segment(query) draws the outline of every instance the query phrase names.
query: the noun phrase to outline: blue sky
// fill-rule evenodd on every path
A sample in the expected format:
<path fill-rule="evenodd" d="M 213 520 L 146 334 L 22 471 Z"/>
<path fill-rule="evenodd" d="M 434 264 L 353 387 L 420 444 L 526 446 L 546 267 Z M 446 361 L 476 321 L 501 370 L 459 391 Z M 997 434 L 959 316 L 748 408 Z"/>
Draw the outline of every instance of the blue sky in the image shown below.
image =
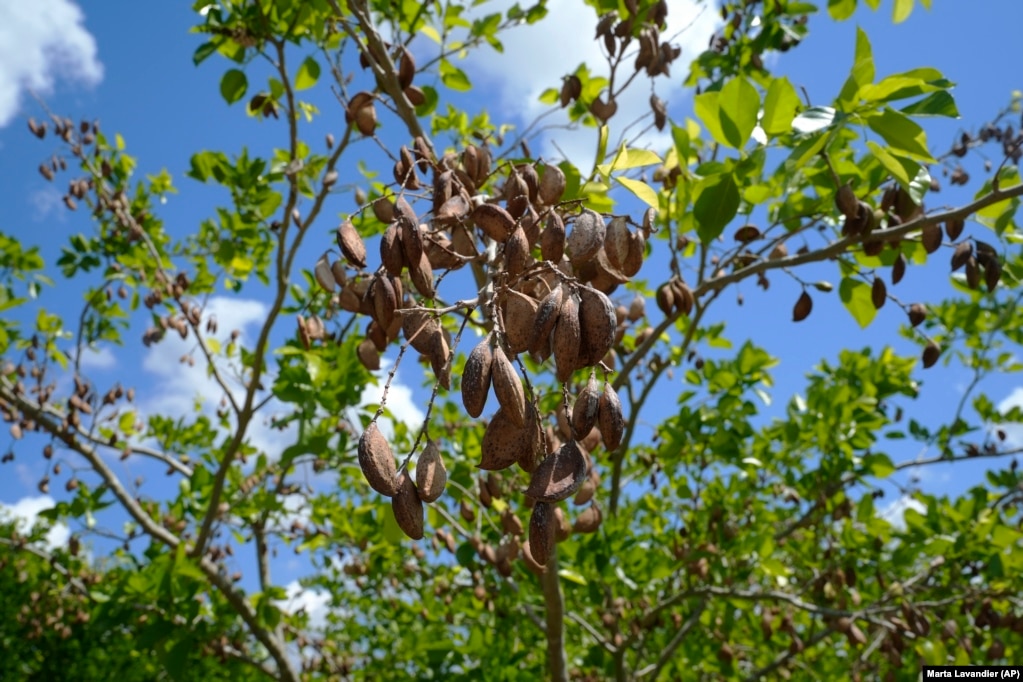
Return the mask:
<path fill-rule="evenodd" d="M 27 116 L 45 117 L 28 89 L 39 95 L 54 112 L 74 118 L 99 119 L 106 133 L 121 132 L 142 174 L 168 169 L 180 191 L 161 209 L 168 226 L 183 233 L 195 227 L 225 196 L 184 177 L 192 153 L 203 148 L 266 155 L 279 136 L 280 123 L 245 117 L 240 104 L 228 108 L 219 94 L 219 77 L 228 64 L 214 57 L 196 69 L 190 57 L 203 38 L 188 32 L 196 20 L 187 2 L 157 3 L 106 2 L 77 5 L 70 0 L 38 0 L 34 3 L 9 3 L 0 10 L 0 198 L 4 204 L 0 230 L 40 245 L 51 263 L 68 235 L 88 229 L 86 216 L 64 211 L 59 186 L 47 183 L 34 169 L 56 149 L 51 139 L 41 142 L 26 132 Z M 1017 0 L 986 0 L 982 3 L 938 2 L 930 13 L 918 6 L 905 23 L 892 26 L 888 2 L 876 13 L 861 8 L 851 20 L 837 25 L 824 16 L 812 17 L 806 43 L 775 60 L 771 68 L 805 89 L 814 103 L 827 104 L 840 88 L 852 60 L 857 25 L 871 36 L 878 77 L 918 66 L 934 66 L 958 84 L 955 93 L 962 121 L 929 120 L 927 128 L 932 151 L 943 152 L 961 130 L 973 130 L 1007 103 L 1012 89 L 1023 89 L 1018 31 L 1023 9 Z M 815 294 L 814 315 L 797 325 L 788 321 L 799 287 L 777 276 L 766 294 L 750 282 L 742 286 L 743 308 L 724 301 L 717 313 L 737 348 L 749 336 L 781 360 L 772 394 L 777 408 L 802 387 L 805 374 L 822 358 L 833 358 L 840 349 L 891 344 L 903 353 L 917 352 L 895 332 L 904 315 L 893 305 L 885 306 L 869 329 L 861 331 L 834 295 Z M 553 0 L 550 21 L 506 35 L 504 56 L 485 50 L 464 63 L 477 88 L 457 102 L 488 105 L 495 117 L 521 126 L 542 109 L 535 97 L 584 59 L 597 55 L 589 25 L 592 14 L 575 0 Z M 157 351 L 132 346 L 92 359 L 94 370 L 111 379 L 131 372 L 140 394 L 159 384 L 162 402 L 150 405 L 186 411 L 203 380 L 200 371 L 181 370 L 175 363 L 174 349 Z M 924 390 L 914 412 L 949 416 L 968 377 L 963 369 L 935 369 L 919 374 Z M 0 503 L 29 507 L 43 464 L 27 451 L 0 472 Z M 914 268 L 894 291 L 905 300 L 935 300 L 953 293 L 942 258 L 925 268 Z M 670 18 L 675 27 L 691 26 L 679 38 L 685 59 L 701 51 L 718 20 L 715 11 L 698 12 L 687 2 L 674 2 Z M 966 467 L 933 469 L 924 482 L 929 491 L 954 493 L 983 476 L 981 464 Z M 263 310 L 254 289 L 244 305 L 220 305 L 221 328 L 239 327 L 252 334 Z M 588 134 L 558 134 L 556 148 L 547 137 L 538 148 L 547 157 L 562 149 L 584 164 L 593 146 Z M 657 87 L 676 121 L 690 115 L 692 102 L 678 86 L 686 70 L 677 67 L 674 79 Z M 307 137 L 318 141 L 327 131 L 339 136 L 344 122 L 332 98 L 318 100 L 323 114 Z M 403 414 L 413 419 L 427 397 L 415 375 L 403 376 Z M 651 425 L 674 408 L 679 378 L 662 384 L 663 397 L 643 417 Z M 1023 391 L 1010 376 L 985 386 L 995 403 L 1013 397 L 1023 404 Z M 48 291 L 42 303 L 69 314 L 81 307 L 80 296 Z M 960 203 L 966 195 L 953 192 L 939 174 L 944 190 L 930 201 L 929 207 Z M 636 87 L 636 104 L 623 103 L 622 120 L 646 108 L 646 84 Z M 341 195 L 327 209 L 337 215 L 355 208 L 349 195 Z M 322 239 L 309 248 L 309 267 L 330 241 L 326 223 Z M 653 264 L 639 274 L 654 284 L 664 279 Z M 282 565 L 285 579 L 302 574 L 302 564 Z M 586 16 L 587 27 L 566 33 L 558 21 L 575 25 Z M 833 268 L 819 266 L 821 277 L 837 282 Z M 664 137 L 645 140 L 656 151 L 663 151 Z M 280 444 L 268 429 L 262 435 L 272 447 Z M 359 180 L 354 168 L 339 184 Z M 966 233 L 981 234 L 983 227 L 970 223 Z M 50 494 L 63 495 L 63 477 Z M 141 470 L 146 475 L 162 474 L 162 470 Z"/>

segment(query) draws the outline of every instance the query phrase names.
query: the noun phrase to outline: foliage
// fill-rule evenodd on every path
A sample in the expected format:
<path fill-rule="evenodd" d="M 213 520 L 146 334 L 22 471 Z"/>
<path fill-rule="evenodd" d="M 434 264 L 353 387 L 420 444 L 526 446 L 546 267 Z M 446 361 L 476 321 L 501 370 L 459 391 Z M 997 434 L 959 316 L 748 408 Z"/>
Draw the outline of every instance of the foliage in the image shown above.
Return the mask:
<path fill-rule="evenodd" d="M 875 72 L 869 35 L 858 32 L 853 63 L 826 103 L 803 102 L 790 80 L 772 74 L 769 55 L 796 48 L 820 9 L 811 2 L 725 2 L 723 31 L 693 63 L 684 85 L 694 93 L 694 118 L 671 120 L 655 95 L 645 124 L 672 133 L 667 150 L 610 137 L 619 102 L 633 79 L 668 79 L 679 51 L 661 35 L 668 2 L 592 0 L 607 69 L 584 63 L 540 100 L 592 133 L 598 153 L 592 169 L 533 157 L 534 128 L 516 129 L 458 97 L 474 87 L 461 61 L 477 50 L 501 50 L 505 31 L 545 20 L 545 2 L 492 13 L 460 3 L 239 0 L 197 5 L 198 65 L 223 70 L 219 93 L 243 115 L 263 118 L 279 147 L 194 153 L 188 180 L 220 186 L 225 203 L 185 235 L 170 230 L 160 217 L 160 198 L 196 187 L 163 174 L 140 178 L 122 137 L 56 116 L 31 130 L 63 139 L 66 156 L 40 167 L 48 179 L 77 163 L 64 203 L 88 208 L 90 232 L 70 235 L 54 269 L 33 246 L 0 235 L 3 308 L 18 313 L 0 321 L 0 398 L 17 456 L 48 459 L 44 493 L 64 461 L 75 463 L 51 522 L 81 521 L 87 536 L 101 519 L 128 515 L 120 546 L 101 559 L 58 550 L 51 557 L 7 527 L 1 571 L 6 677 L 90 679 L 117 670 L 140 678 L 321 679 L 657 679 L 809 676 L 916 679 L 919 663 L 1007 661 L 1022 649 L 1020 477 L 1000 424 L 1021 421 L 1018 408 L 1002 415 L 979 388 L 994 373 L 1018 371 L 1021 260 L 1017 216 L 1021 138 L 1007 123 L 1019 101 L 941 154 L 925 134 L 928 117 L 958 115 L 948 79 L 928 66 L 886 76 Z M 740 281 L 794 280 L 797 324 L 834 296 L 864 328 L 888 301 L 907 312 L 903 334 L 921 346 L 920 361 L 879 345 L 823 359 L 782 409 L 769 410 L 777 360 L 754 339 L 736 346 L 709 314 Z M 80 363 L 83 349 L 168 343 L 175 335 L 189 343 L 182 364 L 204 366 L 217 395 L 187 414 L 147 412 L 133 387 L 92 381 Z M 904 524 L 881 514 L 882 487 L 899 472 L 975 458 L 991 459 L 987 482 L 951 499 L 904 488 Z M 947 420 L 915 414 L 920 370 L 940 362 L 968 368 L 973 383 Z M 418 351 L 430 396 L 425 423 L 405 424 L 387 408 L 394 372 L 374 372 L 382 361 L 407 363 Z M 305 555 L 315 569 L 304 586 L 330 598 L 325 623 L 292 608 L 270 569 L 285 549 Z M 961 160 L 982 146 L 1001 155 L 968 203 L 932 212 L 923 203 L 939 189 L 934 170 L 947 165 L 953 186 L 972 183 Z M 950 253 L 961 298 L 905 303 L 891 292 L 910 266 L 943 267 Z M 244 296 L 266 301 L 266 318 L 254 335 L 219 329 L 212 301 Z M 334 88 L 344 108 L 344 131 L 316 141 L 306 133 L 321 116 L 311 94 Z M 417 459 L 436 445 L 446 468 L 445 492 L 423 509 Z M 491 386 L 465 367 L 479 339 L 514 357 Z M 178 487 L 163 495 L 124 481 L 117 458 L 169 475 Z M 556 295 L 556 323 L 513 352 L 516 331 L 542 329 L 535 306 Z M 45 306 L 68 284 L 85 295 L 81 313 L 65 319 Z M 354 187 L 338 182 L 363 138 L 373 142 Z M 264 423 L 292 438 L 282 451 L 266 451 L 253 432 Z M 642 417 L 665 394 L 676 404 L 647 438 Z M 377 381 L 386 387 L 379 405 L 362 404 L 363 387 Z M 828 2 L 832 19 L 848 19 L 857 2 Z M 589 295 L 600 314 L 567 322 Z M 892 20 L 904 21 L 914 2 L 898 0 Z M 586 391 L 601 393 L 586 420 Z M 406 468 L 418 484 L 391 484 Z M 519 442 L 527 454 L 498 459 Z M 775 318 L 788 324 L 788 298 Z M 924 453 L 905 459 L 907 441 Z"/>

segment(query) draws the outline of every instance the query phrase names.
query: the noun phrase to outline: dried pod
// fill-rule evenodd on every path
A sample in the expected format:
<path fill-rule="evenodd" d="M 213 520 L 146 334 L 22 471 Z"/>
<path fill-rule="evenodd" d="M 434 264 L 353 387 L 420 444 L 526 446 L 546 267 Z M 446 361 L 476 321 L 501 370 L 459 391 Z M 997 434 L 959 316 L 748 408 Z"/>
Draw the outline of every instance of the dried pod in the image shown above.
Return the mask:
<path fill-rule="evenodd" d="M 366 250 L 365 245 L 361 237 L 350 220 L 345 220 L 337 229 L 336 237 L 338 245 L 344 257 L 352 267 L 362 268 L 366 268 Z"/>
<path fill-rule="evenodd" d="M 604 251 L 608 261 L 615 269 L 621 269 L 628 256 L 630 240 L 630 233 L 627 223 L 627 219 L 623 216 L 616 216 L 607 224 L 603 244 Z"/>
<path fill-rule="evenodd" d="M 374 104 L 371 102 L 366 105 L 359 108 L 354 115 L 356 126 L 362 135 L 369 136 L 374 134 L 377 123 L 377 116 Z"/>
<path fill-rule="evenodd" d="M 892 274 L 891 276 L 893 285 L 898 284 L 904 277 L 907 265 L 907 260 L 902 252 L 900 252 L 892 266 Z"/>
<path fill-rule="evenodd" d="M 470 353 L 466 361 L 461 379 L 461 387 L 462 401 L 467 413 L 474 418 L 478 418 L 482 413 L 490 390 L 492 369 L 492 359 L 491 340 L 489 335 L 478 343 Z"/>
<path fill-rule="evenodd" d="M 502 312 L 506 343 L 509 351 L 514 354 L 520 353 L 528 350 L 537 315 L 538 301 L 515 290 L 508 290 L 504 300 L 504 304 Z"/>
<path fill-rule="evenodd" d="M 970 288 L 975 290 L 979 288 L 980 280 L 980 269 L 975 257 L 971 256 L 966 260 L 965 269 L 965 277 L 967 284 Z"/>
<path fill-rule="evenodd" d="M 643 318 L 646 314 L 645 307 L 645 299 L 642 295 L 637 294 L 630 303 L 630 304 L 626 312 L 625 318 L 630 322 L 637 322 Z M 625 321 L 623 320 L 618 320 L 619 324 Z"/>
<path fill-rule="evenodd" d="M 390 199 L 386 197 L 380 197 L 374 201 L 371 207 L 375 217 L 382 223 L 388 224 L 394 221 L 395 212 L 394 205 Z"/>
<path fill-rule="evenodd" d="M 470 206 L 464 195 L 460 194 L 455 195 L 444 201 L 435 213 L 434 220 L 443 225 L 463 220 L 469 214 Z"/>
<path fill-rule="evenodd" d="M 439 383 L 445 390 L 450 390 L 451 365 L 450 360 L 450 347 L 446 337 L 443 333 L 435 336 L 431 345 L 427 353 L 433 372 Z"/>
<path fill-rule="evenodd" d="M 743 244 L 748 243 L 760 238 L 761 234 L 760 229 L 750 223 L 739 228 L 734 235 L 735 240 Z"/>
<path fill-rule="evenodd" d="M 525 554 L 529 557 L 541 568 L 545 566 L 555 551 L 555 547 L 557 527 L 554 510 L 551 504 L 544 502 L 536 502 L 531 513 L 528 532 L 528 540 Z"/>
<path fill-rule="evenodd" d="M 665 316 L 671 316 L 674 310 L 675 300 L 672 286 L 666 282 L 657 289 L 655 296 L 655 300 L 658 307 Z"/>
<path fill-rule="evenodd" d="M 563 220 L 559 214 L 553 211 L 548 215 L 544 229 L 540 236 L 540 246 L 542 258 L 555 264 L 560 263 L 564 254 L 566 242 L 566 233 Z"/>
<path fill-rule="evenodd" d="M 499 408 L 487 426 L 481 446 L 481 461 L 478 466 L 482 469 L 492 471 L 505 469 L 517 463 L 521 465 L 531 463 L 537 454 L 539 439 L 539 428 L 538 417 L 532 405 L 528 405 L 525 426 L 520 426 L 514 423 L 503 408 Z"/>
<path fill-rule="evenodd" d="M 416 469 L 416 484 L 420 497 L 424 502 L 431 503 L 437 500 L 443 493 L 447 480 L 447 472 L 438 446 L 434 441 L 428 440 L 417 462 Z"/>
<path fill-rule="evenodd" d="M 427 299 L 434 299 L 436 292 L 434 285 L 432 267 L 425 252 L 423 252 L 417 266 L 414 267 L 410 262 L 409 267 L 409 273 L 412 280 L 413 284 L 420 295 Z"/>
<path fill-rule="evenodd" d="M 956 246 L 951 261 L 951 268 L 953 272 L 966 264 L 973 254 L 973 248 L 972 243 L 968 241 L 964 241 Z"/>
<path fill-rule="evenodd" d="M 598 530 L 602 520 L 602 514 L 599 506 L 594 502 L 577 516 L 572 528 L 573 532 L 578 533 L 592 533 Z"/>
<path fill-rule="evenodd" d="M 871 300 L 875 309 L 880 309 L 886 301 L 887 297 L 886 287 L 883 280 L 879 277 L 875 277 L 873 281 L 871 292 Z"/>
<path fill-rule="evenodd" d="M 331 266 L 331 273 L 337 286 L 344 287 L 347 283 L 347 274 L 345 270 L 344 262 L 340 260 L 335 260 Z"/>
<path fill-rule="evenodd" d="M 417 223 L 411 222 L 402 216 L 399 216 L 397 223 L 400 233 L 400 244 L 405 258 L 405 262 L 409 265 L 420 262 L 424 251 L 424 246 L 422 232 Z"/>
<path fill-rule="evenodd" d="M 587 462 L 585 454 L 577 442 L 570 440 L 544 459 L 532 474 L 525 494 L 539 501 L 558 502 L 567 499 L 576 493 L 587 477 Z"/>
<path fill-rule="evenodd" d="M 375 422 L 371 422 L 361 436 L 358 448 L 358 460 L 363 473 L 371 487 L 379 493 L 392 498 L 398 491 L 398 484 L 395 461 L 391 448 L 384 437 L 380 432 Z"/>
<path fill-rule="evenodd" d="M 389 224 L 382 236 L 379 247 L 380 251 L 381 261 L 388 274 L 394 277 L 399 277 L 406 264 L 406 260 L 401 235 L 401 231 L 397 222 Z"/>
<path fill-rule="evenodd" d="M 915 327 L 922 323 L 927 318 L 927 309 L 923 304 L 915 303 L 909 306 L 908 314 L 911 325 Z"/>
<path fill-rule="evenodd" d="M 551 164 L 544 165 L 544 171 L 539 183 L 537 194 L 541 203 L 548 206 L 556 204 L 560 200 L 566 189 L 566 178 L 564 173 L 559 166 Z"/>
<path fill-rule="evenodd" d="M 419 107 L 426 103 L 427 99 L 424 91 L 419 86 L 411 85 L 403 91 L 410 104 L 414 107 Z"/>
<path fill-rule="evenodd" d="M 806 291 L 804 290 L 794 306 L 793 313 L 793 321 L 798 322 L 806 319 L 812 310 L 812 299 Z"/>
<path fill-rule="evenodd" d="M 519 427 L 524 426 L 526 417 L 526 399 L 521 380 L 511 361 L 499 344 L 493 349 L 491 372 L 494 392 L 502 409 L 506 412 L 510 420 Z"/>
<path fill-rule="evenodd" d="M 406 339 L 414 349 L 421 353 L 428 353 L 435 342 L 435 337 L 442 335 L 440 324 L 433 315 L 423 310 L 412 309 L 403 311 L 401 315 L 402 331 Z"/>
<path fill-rule="evenodd" d="M 584 482 L 573 498 L 573 504 L 580 506 L 584 505 L 592 499 L 597 489 L 597 482 L 591 474 Z"/>
<path fill-rule="evenodd" d="M 540 302 L 535 319 L 534 326 L 530 338 L 529 351 L 538 353 L 548 345 L 549 338 L 556 325 L 564 300 L 564 288 L 559 284 Z"/>
<path fill-rule="evenodd" d="M 582 92 L 582 85 L 581 80 L 574 74 L 564 78 L 562 87 L 560 93 L 560 104 L 562 108 L 566 107 L 572 102 L 578 99 Z"/>
<path fill-rule="evenodd" d="M 515 228 L 515 220 L 508 211 L 498 205 L 484 203 L 474 209 L 471 216 L 473 223 L 489 237 L 499 242 L 504 242 L 510 237 Z"/>
<path fill-rule="evenodd" d="M 407 536 L 414 540 L 421 540 L 424 535 L 424 506 L 416 487 L 407 471 L 403 471 L 398 481 L 397 490 L 391 500 L 392 511 L 398 525 Z"/>
<path fill-rule="evenodd" d="M 380 353 L 371 339 L 364 339 L 357 348 L 357 355 L 360 362 L 368 371 L 376 371 L 380 369 Z"/>
<path fill-rule="evenodd" d="M 523 272 L 527 266 L 530 258 L 530 245 L 525 232 L 521 226 L 517 226 L 514 230 L 512 234 L 505 243 L 505 271 L 508 277 L 513 279 Z"/>
<path fill-rule="evenodd" d="M 946 220 L 945 227 L 945 231 L 948 237 L 951 241 L 955 241 L 961 234 L 965 226 L 965 221 L 961 218 Z"/>
<path fill-rule="evenodd" d="M 842 215 L 848 218 L 855 218 L 859 210 L 858 200 L 850 184 L 847 183 L 838 189 L 835 198 L 835 205 Z"/>
<path fill-rule="evenodd" d="M 598 364 L 613 346 L 617 323 L 613 304 L 605 294 L 587 286 L 582 286 L 577 289 L 579 297 L 579 320 L 581 339 L 579 355 L 581 366 L 592 366 Z"/>
<path fill-rule="evenodd" d="M 559 506 L 554 508 L 554 516 L 556 524 L 555 541 L 558 543 L 563 542 L 569 538 L 572 532 L 572 528 L 563 509 Z"/>
<path fill-rule="evenodd" d="M 934 224 L 926 224 L 921 229 L 921 241 L 927 254 L 931 254 L 938 250 L 941 246 L 942 238 L 941 228 Z"/>
<path fill-rule="evenodd" d="M 563 382 L 567 381 L 575 370 L 581 367 L 582 336 L 580 324 L 579 305 L 574 294 L 567 296 L 562 304 L 553 333 L 553 351 L 556 367 L 556 380 Z"/>
<path fill-rule="evenodd" d="M 924 369 L 929 368 L 935 364 L 939 358 L 941 353 L 941 349 L 939 345 L 932 340 L 926 346 L 922 354 L 922 362 Z"/>
<path fill-rule="evenodd" d="M 586 385 L 578 394 L 573 408 L 571 424 L 573 436 L 576 440 L 582 440 L 596 425 L 601 392 L 594 372 L 591 371 L 589 379 Z"/>
<path fill-rule="evenodd" d="M 599 401 L 597 421 L 601 436 L 605 447 L 609 452 L 617 449 L 620 445 L 624 434 L 625 422 L 621 401 L 611 384 L 605 381 Z"/>
<path fill-rule="evenodd" d="M 638 273 L 642 266 L 645 253 L 645 247 L 646 241 L 644 236 L 640 231 L 630 233 L 628 254 L 622 264 L 620 269 L 623 275 L 627 277 L 633 277 Z"/>
<path fill-rule="evenodd" d="M 324 253 L 317 261 L 314 268 L 314 272 L 315 278 L 321 287 L 327 292 L 332 293 L 335 291 L 337 284 L 333 274 L 327 253 Z"/>
<path fill-rule="evenodd" d="M 606 232 L 606 227 L 602 217 L 592 209 L 584 209 L 574 220 L 572 229 L 567 238 L 566 245 L 572 263 L 580 263 L 594 256 L 603 244 Z"/>
<path fill-rule="evenodd" d="M 400 56 L 398 76 L 399 85 L 403 90 L 411 86 L 416 70 L 416 66 L 414 58 L 406 48 L 402 47 L 400 51 Z"/>
<path fill-rule="evenodd" d="M 671 287 L 674 294 L 674 300 L 676 309 L 681 315 L 688 316 L 695 304 L 695 298 L 692 291 L 682 279 L 676 277 L 668 282 Z"/>
<path fill-rule="evenodd" d="M 988 291 L 992 292 L 997 286 L 1001 276 L 1001 267 L 999 262 L 996 258 L 988 261 L 984 268 L 985 281 Z"/>
<path fill-rule="evenodd" d="M 384 330 L 390 327 L 398 304 L 395 291 L 390 279 L 385 275 L 376 275 L 371 282 L 369 293 L 374 307 L 374 317 Z"/>

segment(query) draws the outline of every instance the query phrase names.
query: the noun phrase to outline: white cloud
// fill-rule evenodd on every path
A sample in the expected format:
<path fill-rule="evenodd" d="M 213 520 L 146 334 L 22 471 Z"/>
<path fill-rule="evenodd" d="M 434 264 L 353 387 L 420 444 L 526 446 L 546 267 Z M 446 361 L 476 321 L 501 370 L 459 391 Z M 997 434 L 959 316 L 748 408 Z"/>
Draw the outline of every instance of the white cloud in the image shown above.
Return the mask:
<path fill-rule="evenodd" d="M 82 354 L 80 360 L 80 364 L 83 369 L 109 369 L 114 367 L 117 363 L 116 358 L 113 353 L 109 348 L 105 347 L 97 350 L 86 348 Z"/>
<path fill-rule="evenodd" d="M 32 220 L 38 223 L 56 220 L 63 223 L 66 219 L 66 209 L 63 203 L 63 195 L 56 187 L 50 185 L 28 194 L 28 202 L 32 209 Z M 2 103 L 0 103 L 0 128 L 3 124 L 2 115 Z"/>
<path fill-rule="evenodd" d="M 55 499 L 48 495 L 43 495 L 35 497 L 23 497 L 11 506 L 0 502 L 0 517 L 9 520 L 14 519 L 22 532 L 27 533 L 35 524 L 39 517 L 40 512 L 52 508 L 56 505 Z M 65 547 L 71 534 L 66 524 L 59 522 L 52 525 L 45 538 L 45 545 L 50 548 Z"/>
<path fill-rule="evenodd" d="M 52 92 L 55 80 L 59 78 L 92 87 L 99 83 L 103 75 L 103 68 L 98 58 L 96 41 L 85 28 L 81 9 L 69 0 L 36 0 L 32 2 L 3 2 L 3 18 L 0 22 L 0 127 L 7 125 L 16 116 L 24 91 L 32 90 L 39 94 Z"/>
<path fill-rule="evenodd" d="M 917 500 L 907 495 L 904 495 L 899 498 L 888 505 L 879 512 L 879 516 L 890 523 L 897 529 L 902 530 L 906 528 L 904 517 L 906 509 L 912 509 L 920 513 L 926 513 L 926 506 Z"/>
<path fill-rule="evenodd" d="M 1003 431 L 1006 436 L 1005 441 L 1005 445 L 1012 448 L 1023 447 L 1023 425 L 1017 423 L 1013 424 L 996 425 L 995 428 Z M 998 411 L 1003 413 L 1008 411 L 1015 407 L 1023 408 L 1023 387 L 1017 387 L 1004 399 L 997 406 Z"/>
<path fill-rule="evenodd" d="M 546 88 L 560 88 L 562 76 L 573 73 L 581 62 L 586 62 L 594 74 L 608 76 L 607 67 L 600 44 L 595 40 L 596 14 L 580 0 L 561 0 L 548 4 L 549 13 L 545 19 L 531 26 L 522 26 L 502 34 L 503 54 L 485 47 L 477 51 L 462 65 L 473 76 L 499 87 L 501 107 L 521 115 L 521 123 L 528 123 L 548 108 L 537 100 Z M 672 64 L 672 76 L 655 78 L 657 94 L 671 106 L 679 101 L 684 92 L 677 85 L 688 72 L 690 60 L 706 48 L 710 37 L 720 24 L 720 15 L 707 5 L 690 0 L 679 0 L 670 4 L 666 27 L 660 38 L 682 46 L 682 56 Z M 543 135 L 542 148 L 532 150 L 549 158 L 561 158 L 563 151 L 573 163 L 587 170 L 591 166 L 595 149 L 595 131 L 591 127 L 572 131 L 560 127 Z M 624 127 L 649 113 L 650 79 L 644 74 L 637 77 L 617 102 L 619 110 L 612 120 L 611 141 L 617 141 Z M 670 135 L 656 132 L 640 139 L 640 143 L 658 150 L 670 143 Z M 567 114 L 560 110 L 545 120 L 546 125 L 563 126 L 568 124 Z M 512 5 L 510 1 L 486 5 L 486 11 L 491 12 Z M 632 60 L 626 58 L 625 78 Z M 641 129 L 637 126 L 628 132 L 633 136 Z M 495 116 L 499 120 L 507 119 L 506 114 Z M 629 51 L 637 49 L 634 40 Z"/>
<path fill-rule="evenodd" d="M 308 625 L 310 630 L 322 630 L 326 623 L 326 617 L 331 596 L 326 592 L 303 587 L 298 580 L 293 580 L 285 586 L 287 599 L 280 603 L 281 608 L 288 613 L 295 613 L 303 609 L 309 618 Z"/>
<path fill-rule="evenodd" d="M 401 372 L 395 374 L 394 379 L 388 389 L 386 406 L 396 422 L 400 422 L 406 425 L 410 430 L 417 430 L 422 424 L 425 418 L 425 413 L 415 401 L 411 388 L 400 381 Z M 380 370 L 373 373 L 378 377 L 377 385 L 369 384 L 363 388 L 360 398 L 360 407 L 379 404 L 382 396 L 388 371 Z M 384 359 L 382 366 L 390 368 L 391 364 Z M 382 429 L 387 436 L 389 425 L 384 425 Z"/>

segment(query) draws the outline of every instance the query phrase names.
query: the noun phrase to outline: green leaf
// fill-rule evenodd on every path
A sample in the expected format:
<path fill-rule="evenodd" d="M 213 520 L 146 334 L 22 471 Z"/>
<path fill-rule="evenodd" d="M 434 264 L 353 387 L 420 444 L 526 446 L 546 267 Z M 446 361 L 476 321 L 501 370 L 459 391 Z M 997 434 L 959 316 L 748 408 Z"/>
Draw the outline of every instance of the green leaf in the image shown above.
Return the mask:
<path fill-rule="evenodd" d="M 736 78 L 726 83 L 722 89 L 718 101 L 721 130 L 728 145 L 739 150 L 746 145 L 756 124 L 757 113 L 760 107 L 760 98 L 756 89 L 745 78 Z"/>
<path fill-rule="evenodd" d="M 294 85 L 295 90 L 305 90 L 315 85 L 320 75 L 320 66 L 316 60 L 310 56 L 305 59 L 302 63 L 295 78 Z"/>
<path fill-rule="evenodd" d="M 720 109 L 719 104 L 720 92 L 714 91 L 700 94 L 695 97 L 694 104 L 694 110 L 697 116 L 714 139 L 722 144 L 729 144 L 720 125 Z"/>
<path fill-rule="evenodd" d="M 446 59 L 442 59 L 439 66 L 439 71 L 442 81 L 446 87 L 456 91 L 463 92 L 471 90 L 472 86 L 470 80 L 464 72 Z"/>
<path fill-rule="evenodd" d="M 197 66 L 201 63 L 217 50 L 217 45 L 212 42 L 206 42 L 199 46 L 195 51 L 193 55 L 193 63 Z"/>
<path fill-rule="evenodd" d="M 874 81 L 875 71 L 871 45 L 868 36 L 861 28 L 857 28 L 856 46 L 853 66 L 847 79 L 839 95 L 839 100 L 850 104 L 854 103 L 857 92 L 865 85 Z"/>
<path fill-rule="evenodd" d="M 926 134 L 921 127 L 905 115 L 890 108 L 886 107 L 882 113 L 871 115 L 865 118 L 869 127 L 884 138 L 893 152 L 900 153 L 925 162 L 933 162 L 932 158 L 927 147 Z"/>
<path fill-rule="evenodd" d="M 738 187 L 734 177 L 731 173 L 723 173 L 704 178 L 699 184 L 696 190 L 697 195 L 694 204 L 693 211 L 697 224 L 697 232 L 703 244 L 708 244 L 719 236 L 725 227 L 736 214 L 740 203 L 740 197 Z"/>
<path fill-rule="evenodd" d="M 944 116 L 952 118 L 959 118 L 960 115 L 954 100 L 951 94 L 945 91 L 938 91 L 914 103 L 902 108 L 900 111 L 907 115 L 916 116 Z"/>
<path fill-rule="evenodd" d="M 840 298 L 861 328 L 867 328 L 876 315 L 877 311 L 871 300 L 871 287 L 864 282 L 847 277 L 842 278 L 839 289 Z"/>
<path fill-rule="evenodd" d="M 235 69 L 230 69 L 223 75 L 220 85 L 220 93 L 228 104 L 232 104 L 244 97 L 247 89 L 247 77 L 241 70 Z"/>
<path fill-rule="evenodd" d="M 828 11 L 832 19 L 839 21 L 845 20 L 852 16 L 856 8 L 857 3 L 856 0 L 828 0 Z"/>
<path fill-rule="evenodd" d="M 772 136 L 787 134 L 791 129 L 793 120 L 800 102 L 796 90 L 787 78 L 781 77 L 773 80 L 766 94 L 761 122 L 761 126 L 767 135 Z"/>
<path fill-rule="evenodd" d="M 911 13 L 914 4 L 914 0 L 894 0 L 893 13 L 893 23 L 897 24 L 901 23 L 907 19 Z"/>
<path fill-rule="evenodd" d="M 831 125 L 835 122 L 837 115 L 835 108 L 818 106 L 806 109 L 793 119 L 792 123 L 792 127 L 795 132 L 802 134 L 809 134 L 817 132 Z"/>
<path fill-rule="evenodd" d="M 906 188 L 910 183 L 910 176 L 906 169 L 901 161 L 893 156 L 885 149 L 873 141 L 867 141 L 867 147 L 889 173 Z"/>
<path fill-rule="evenodd" d="M 658 208 L 659 204 L 656 191 L 647 183 L 625 177 L 617 177 L 616 180 L 643 202 L 654 208 Z"/>
<path fill-rule="evenodd" d="M 561 568 L 558 572 L 559 577 L 582 586 L 587 586 L 587 581 L 580 573 L 568 568 Z"/>

